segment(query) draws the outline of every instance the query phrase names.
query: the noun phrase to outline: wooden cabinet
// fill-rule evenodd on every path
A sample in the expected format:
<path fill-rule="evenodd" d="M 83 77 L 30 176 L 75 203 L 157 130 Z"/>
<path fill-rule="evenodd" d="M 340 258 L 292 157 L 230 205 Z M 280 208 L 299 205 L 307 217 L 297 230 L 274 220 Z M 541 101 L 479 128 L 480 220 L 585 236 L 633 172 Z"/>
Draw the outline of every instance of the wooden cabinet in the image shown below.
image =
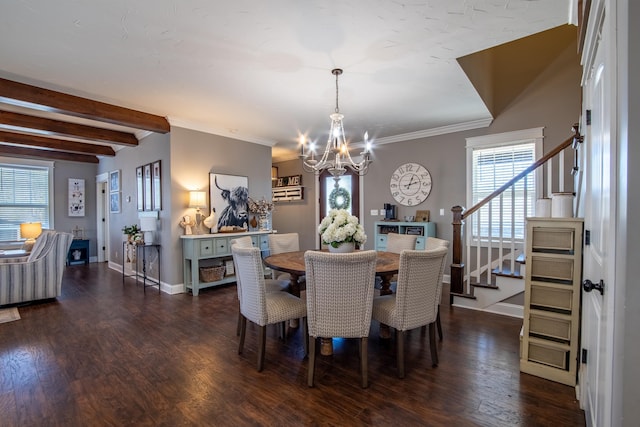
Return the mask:
<path fill-rule="evenodd" d="M 409 222 L 389 221 L 375 222 L 375 250 L 382 251 L 386 251 L 387 239 L 387 233 L 410 234 L 417 235 L 416 246 L 416 250 L 424 250 L 426 246 L 426 237 L 436 237 L 436 224 L 432 222 Z"/>
<path fill-rule="evenodd" d="M 254 246 L 260 248 L 265 257 L 268 253 L 268 236 L 273 231 L 255 231 L 257 232 L 225 233 L 198 235 L 187 235 L 181 236 L 183 247 L 183 277 L 186 290 L 191 289 L 193 296 L 197 296 L 200 289 L 220 285 L 236 281 L 233 269 L 231 249 L 231 240 L 239 237 L 250 236 Z M 211 281 L 201 280 L 200 268 L 218 267 L 218 271 L 224 271 L 223 275 L 219 278 Z"/>
<path fill-rule="evenodd" d="M 83 264 L 88 265 L 90 258 L 90 239 L 73 239 L 68 252 L 67 257 L 67 265 L 72 265 Z"/>
<path fill-rule="evenodd" d="M 524 319 L 520 360 L 520 371 L 572 386 L 576 385 L 579 350 L 580 300 L 581 284 L 583 220 L 574 218 L 528 218 L 527 223 Z"/>

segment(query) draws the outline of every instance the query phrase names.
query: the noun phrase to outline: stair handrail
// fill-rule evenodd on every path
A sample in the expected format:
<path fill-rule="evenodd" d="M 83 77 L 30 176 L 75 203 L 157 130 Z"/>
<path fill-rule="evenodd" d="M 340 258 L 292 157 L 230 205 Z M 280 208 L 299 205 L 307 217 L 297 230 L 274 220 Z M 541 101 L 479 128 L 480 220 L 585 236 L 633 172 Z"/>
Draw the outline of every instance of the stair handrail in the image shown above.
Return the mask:
<path fill-rule="evenodd" d="M 452 261 L 450 275 L 450 300 L 452 304 L 454 294 L 464 294 L 464 263 L 462 263 L 462 227 L 465 219 L 532 172 L 546 163 L 565 149 L 572 145 L 577 148 L 579 142 L 583 142 L 583 136 L 579 134 L 579 127 L 576 123 L 572 128 L 574 135 L 568 138 L 499 188 L 467 210 L 463 212 L 464 209 L 460 206 L 455 206 L 451 208 L 453 219 L 452 223 L 453 229 Z"/>

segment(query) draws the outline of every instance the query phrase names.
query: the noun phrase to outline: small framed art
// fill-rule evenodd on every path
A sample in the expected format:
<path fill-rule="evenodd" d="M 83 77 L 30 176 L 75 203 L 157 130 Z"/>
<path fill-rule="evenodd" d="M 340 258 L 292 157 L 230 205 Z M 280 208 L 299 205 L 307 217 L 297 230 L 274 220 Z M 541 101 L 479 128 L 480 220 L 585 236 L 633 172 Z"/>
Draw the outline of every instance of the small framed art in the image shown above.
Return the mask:
<path fill-rule="evenodd" d="M 144 167 L 140 166 L 136 168 L 136 177 L 137 199 L 137 211 L 144 211 L 144 193 L 143 172 L 143 168 Z"/>
<path fill-rule="evenodd" d="M 120 213 L 121 209 L 121 193 L 119 192 L 114 192 L 110 193 L 110 212 L 113 213 Z"/>

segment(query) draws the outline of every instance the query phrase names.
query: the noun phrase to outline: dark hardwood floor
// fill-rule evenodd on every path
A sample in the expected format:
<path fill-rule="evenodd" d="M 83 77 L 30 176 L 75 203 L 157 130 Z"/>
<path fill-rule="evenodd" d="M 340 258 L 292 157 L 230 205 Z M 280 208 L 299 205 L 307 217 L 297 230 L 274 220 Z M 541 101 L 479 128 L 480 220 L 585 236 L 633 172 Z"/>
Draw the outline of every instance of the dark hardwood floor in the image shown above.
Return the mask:
<path fill-rule="evenodd" d="M 334 340 L 334 356 L 318 358 L 315 389 L 306 387 L 307 359 L 303 357 L 300 331 L 290 328 L 286 342 L 278 339 L 275 326 L 268 331 L 265 370 L 259 374 L 256 370 L 257 327 L 249 324 L 244 354 L 238 356 L 236 331 L 237 305 L 235 286 L 203 290 L 199 296 L 158 294 L 152 287 L 145 292 L 129 277 L 123 285 L 120 273 L 107 268 L 105 264 L 67 267 L 63 281 L 63 294 L 58 300 L 19 306 L 21 320 L 0 325 L 0 426 L 286 426 L 290 425 L 465 426 L 580 426 L 586 424 L 573 388 L 519 372 L 518 355 L 521 320 L 451 307 L 445 294 L 441 310 L 445 341 L 438 344 L 440 360 L 438 368 L 431 368 L 428 335 L 416 330 L 409 334 L 406 347 L 406 379 L 397 379 L 395 364 L 395 346 L 378 338 L 378 325 L 373 323 L 369 343 L 369 389 L 360 388 L 357 342 Z"/>

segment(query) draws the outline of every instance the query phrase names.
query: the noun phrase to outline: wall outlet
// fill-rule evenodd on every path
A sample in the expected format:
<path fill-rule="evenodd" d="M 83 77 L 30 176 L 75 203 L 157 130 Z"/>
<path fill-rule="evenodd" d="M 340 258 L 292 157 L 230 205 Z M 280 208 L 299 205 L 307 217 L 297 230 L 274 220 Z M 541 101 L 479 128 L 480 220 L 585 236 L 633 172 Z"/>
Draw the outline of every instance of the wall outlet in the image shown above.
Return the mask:
<path fill-rule="evenodd" d="M 445 214 L 445 209 L 440 209 L 440 216 L 444 216 Z"/>
<path fill-rule="evenodd" d="M 372 216 L 376 216 L 378 215 L 378 211 L 377 209 L 374 209 L 370 210 L 370 215 Z"/>

